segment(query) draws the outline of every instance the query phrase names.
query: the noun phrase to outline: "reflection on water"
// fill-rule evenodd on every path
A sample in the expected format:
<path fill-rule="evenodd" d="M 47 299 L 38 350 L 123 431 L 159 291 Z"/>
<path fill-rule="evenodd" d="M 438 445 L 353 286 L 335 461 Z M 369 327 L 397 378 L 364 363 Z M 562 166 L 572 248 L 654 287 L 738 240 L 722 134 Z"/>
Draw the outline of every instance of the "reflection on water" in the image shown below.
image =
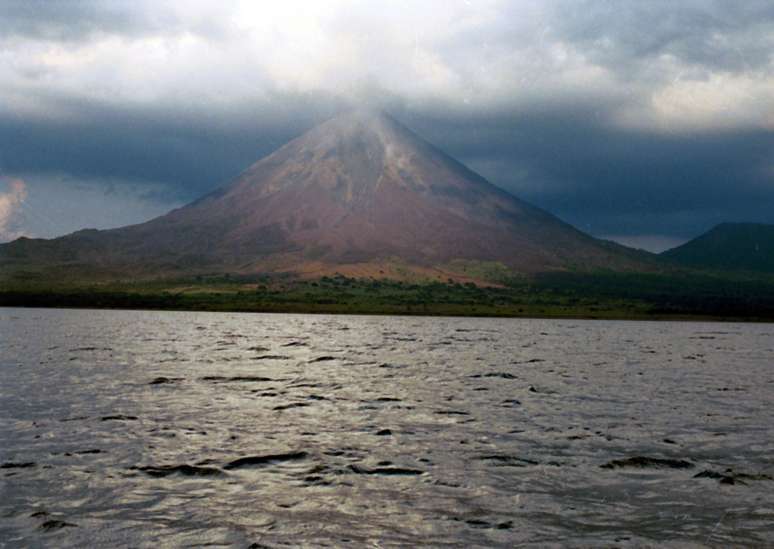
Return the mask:
<path fill-rule="evenodd" d="M 774 400 L 774 325 L 758 324 L 652 323 L 540 320 L 326 316 L 0 309 L 0 546 L 107 546 L 366 547 L 431 546 L 462 547 L 560 546 L 595 547 L 774 545 L 774 431 L 769 404 Z"/>

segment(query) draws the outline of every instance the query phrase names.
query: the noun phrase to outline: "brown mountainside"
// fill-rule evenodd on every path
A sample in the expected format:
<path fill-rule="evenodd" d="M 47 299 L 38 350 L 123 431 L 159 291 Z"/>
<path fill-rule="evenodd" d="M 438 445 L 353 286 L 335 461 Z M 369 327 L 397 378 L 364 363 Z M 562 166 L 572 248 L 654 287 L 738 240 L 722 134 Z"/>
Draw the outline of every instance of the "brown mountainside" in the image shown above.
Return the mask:
<path fill-rule="evenodd" d="M 355 111 L 325 122 L 252 165 L 228 185 L 192 203 L 145 223 L 106 231 L 86 230 L 53 240 L 21 239 L 0 247 L 0 260 L 7 270 L 47 264 L 68 267 L 79 273 L 99 272 L 111 275 L 152 276 L 220 272 L 289 272 L 309 276 L 339 272 L 351 275 L 481 278 L 481 265 L 523 273 L 570 269 L 641 269 L 651 261 L 646 255 L 586 235 L 548 213 L 518 199 L 491 184 L 384 114 Z"/>

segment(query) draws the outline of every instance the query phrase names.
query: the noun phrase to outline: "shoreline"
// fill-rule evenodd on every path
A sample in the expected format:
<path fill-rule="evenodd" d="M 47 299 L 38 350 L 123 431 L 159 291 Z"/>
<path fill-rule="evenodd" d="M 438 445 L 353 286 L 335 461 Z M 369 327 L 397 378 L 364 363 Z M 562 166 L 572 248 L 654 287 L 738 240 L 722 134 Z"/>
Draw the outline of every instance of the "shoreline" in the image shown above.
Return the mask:
<path fill-rule="evenodd" d="M 8 304 L 0 303 L 0 309 L 44 309 L 63 310 L 106 311 L 171 312 L 261 314 L 294 315 L 375 316 L 446 318 L 499 318 L 503 319 L 548 320 L 614 321 L 631 322 L 694 322 L 774 324 L 774 317 L 687 314 L 658 314 L 620 315 L 599 313 L 593 314 L 583 312 L 555 314 L 543 314 L 483 312 L 466 312 L 421 311 L 351 310 L 287 308 L 237 308 L 156 307 L 128 306 L 123 307 L 90 305 L 18 304 Z"/>
<path fill-rule="evenodd" d="M 225 277 L 202 280 L 191 279 L 92 283 L 84 281 L 19 283 L 0 286 L 0 306 L 46 308 L 279 313 L 315 314 L 478 317 L 663 321 L 774 322 L 774 280 L 756 280 L 611 274 L 583 275 L 562 274 L 495 287 L 440 282 L 412 283 L 382 279 L 349 279 L 345 277 L 324 277 L 314 281 L 280 279 L 236 280 Z"/>

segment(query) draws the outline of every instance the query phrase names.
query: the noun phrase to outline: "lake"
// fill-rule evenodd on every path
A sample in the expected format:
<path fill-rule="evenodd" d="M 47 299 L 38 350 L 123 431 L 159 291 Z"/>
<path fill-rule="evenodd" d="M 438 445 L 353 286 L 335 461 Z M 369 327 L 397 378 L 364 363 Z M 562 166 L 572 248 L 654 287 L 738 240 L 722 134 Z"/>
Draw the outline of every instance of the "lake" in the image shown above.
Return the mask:
<path fill-rule="evenodd" d="M 695 547 L 774 546 L 774 324 L 644 322 L 19 309 L 0 309 L 0 546 L 265 547 Z"/>

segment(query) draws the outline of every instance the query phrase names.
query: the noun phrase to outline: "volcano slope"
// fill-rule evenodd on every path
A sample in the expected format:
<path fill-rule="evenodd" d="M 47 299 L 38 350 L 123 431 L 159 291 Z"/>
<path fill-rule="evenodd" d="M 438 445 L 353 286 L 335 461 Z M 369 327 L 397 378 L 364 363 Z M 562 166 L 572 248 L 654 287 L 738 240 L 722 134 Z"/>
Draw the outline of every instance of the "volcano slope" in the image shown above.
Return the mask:
<path fill-rule="evenodd" d="M 111 230 L 85 230 L 50 240 L 22 238 L 0 247 L 0 274 L 5 281 L 53 277 L 59 280 L 136 280 L 223 273 L 239 274 L 280 273 L 306 279 L 339 273 L 346 276 L 418 280 L 496 281 L 510 276 L 561 271 L 589 272 L 597 270 L 628 271 L 652 270 L 657 263 L 656 257 L 588 236 L 557 218 L 510 195 L 417 136 L 388 115 L 355 110 L 321 124 L 249 167 L 229 184 L 192 203 L 144 223 Z"/>

